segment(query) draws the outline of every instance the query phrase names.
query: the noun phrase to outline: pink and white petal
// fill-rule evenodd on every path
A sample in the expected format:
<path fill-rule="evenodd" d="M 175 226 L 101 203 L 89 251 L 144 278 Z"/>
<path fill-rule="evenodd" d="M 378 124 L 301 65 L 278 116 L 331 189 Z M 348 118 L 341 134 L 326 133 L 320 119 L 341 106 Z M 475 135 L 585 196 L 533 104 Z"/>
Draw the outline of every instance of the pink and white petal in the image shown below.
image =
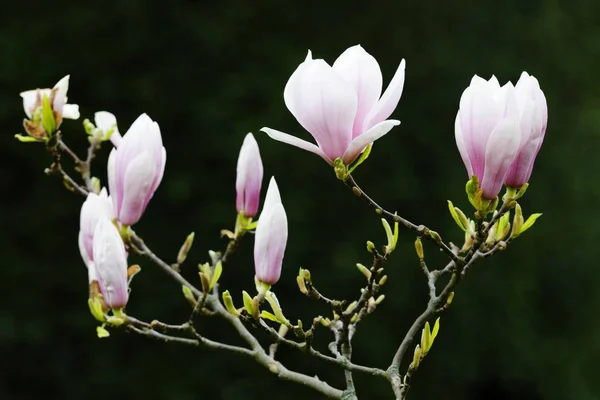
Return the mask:
<path fill-rule="evenodd" d="M 467 170 L 469 180 L 473 173 L 473 168 L 470 161 L 468 151 L 465 144 L 462 128 L 460 120 L 460 110 L 457 114 L 455 121 L 455 138 L 458 149 L 463 162 Z"/>
<path fill-rule="evenodd" d="M 79 106 L 75 104 L 65 104 L 62 110 L 62 114 L 63 118 L 67 119 L 71 119 L 75 120 L 80 118 L 80 115 Z"/>
<path fill-rule="evenodd" d="M 342 158 L 345 165 L 352 163 L 367 146 L 386 134 L 395 126 L 399 125 L 401 121 L 395 120 L 386 120 L 377 124 L 367 131 L 353 140 L 348 147 Z"/>
<path fill-rule="evenodd" d="M 117 155 L 117 151 L 114 147 L 110 152 L 107 164 L 107 174 L 109 191 L 111 195 L 110 196 L 113 205 L 112 210 L 114 219 L 118 217 L 120 210 L 123 195 L 122 190 L 123 189 L 119 190 L 118 185 L 116 166 Z"/>
<path fill-rule="evenodd" d="M 259 130 L 265 133 L 273 139 L 302 149 L 313 153 L 318 155 L 325 160 L 328 164 L 333 165 L 333 161 L 317 146 L 312 143 L 306 141 L 298 138 L 289 134 L 265 127 Z"/>
<path fill-rule="evenodd" d="M 402 59 L 396 72 L 390 83 L 381 97 L 375 106 L 370 112 L 365 119 L 364 128 L 366 130 L 370 129 L 377 124 L 387 119 L 393 112 L 397 106 L 402 94 L 405 80 L 405 60 Z"/>
<path fill-rule="evenodd" d="M 139 221 L 145 209 L 146 200 L 150 192 L 151 187 L 155 174 L 155 165 L 149 152 L 143 152 L 132 160 L 128 165 L 124 175 L 123 198 L 119 215 L 119 221 L 126 225 L 132 225 Z"/>
<path fill-rule="evenodd" d="M 273 208 L 277 204 L 282 203 L 282 202 L 278 186 L 274 177 L 271 177 L 269 183 L 267 190 L 263 207 L 263 212 L 267 212 Z"/>
<path fill-rule="evenodd" d="M 96 268 L 96 272 L 102 283 L 103 289 L 103 293 L 107 305 L 112 308 L 119 308 L 124 307 L 127 302 L 128 296 L 127 271 L 127 257 L 121 237 L 117 229 L 109 219 L 100 219 L 94 233 L 94 264 Z"/>
<path fill-rule="evenodd" d="M 498 104 L 494 98 L 495 92 L 491 91 L 488 82 L 480 78 L 481 82 L 477 77 L 472 80 L 473 85 L 467 88 L 461 97 L 460 106 L 460 119 L 464 142 L 469 155 L 469 159 L 473 169 L 472 174 L 482 177 L 484 172 L 482 168 L 485 163 L 485 151 L 489 137 L 503 115 Z"/>
<path fill-rule="evenodd" d="M 364 122 L 369 113 L 376 105 L 381 95 L 383 82 L 381 71 L 378 63 L 375 58 L 364 50 L 359 44 L 349 48 L 341 54 L 332 66 L 333 70 L 345 80 L 353 86 L 357 94 L 358 102 L 357 111 L 354 122 L 353 129 L 353 139 L 365 131 Z"/>
<path fill-rule="evenodd" d="M 519 124 L 518 120 L 514 119 L 503 119 L 498 124 L 490 136 L 485 152 L 485 168 L 481 185 L 483 192 L 483 197 L 488 200 L 495 198 L 501 189 L 510 166 L 514 160 L 519 148 L 521 139 Z"/>
<path fill-rule="evenodd" d="M 292 76 L 284 94 L 286 104 L 299 123 L 314 137 L 322 151 L 331 159 L 341 157 L 352 138 L 352 131 L 358 100 L 354 89 L 333 71 L 331 67 L 322 60 L 314 60 L 303 63 L 305 65 L 296 77 Z"/>

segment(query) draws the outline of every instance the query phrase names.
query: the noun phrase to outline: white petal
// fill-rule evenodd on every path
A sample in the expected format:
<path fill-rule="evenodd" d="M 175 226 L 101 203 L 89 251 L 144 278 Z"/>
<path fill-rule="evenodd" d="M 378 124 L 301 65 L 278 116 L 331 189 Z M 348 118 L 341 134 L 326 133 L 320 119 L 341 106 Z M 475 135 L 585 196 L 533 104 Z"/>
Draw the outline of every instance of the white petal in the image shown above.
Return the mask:
<path fill-rule="evenodd" d="M 263 127 L 261 131 L 266 133 L 270 137 L 275 140 L 291 145 L 313 153 L 318 155 L 331 165 L 333 165 L 333 161 L 317 146 L 311 143 L 293 136 L 286 133 L 275 130 L 267 127 Z"/>
<path fill-rule="evenodd" d="M 117 229 L 109 219 L 101 219 L 98 223 L 94 235 L 94 264 L 96 267 L 96 272 L 101 281 L 106 293 L 105 302 L 110 306 L 123 306 L 127 301 L 127 257 L 123 242 Z"/>
<path fill-rule="evenodd" d="M 26 114 L 29 119 L 31 119 L 34 110 L 36 105 L 37 100 L 37 96 L 38 90 L 31 90 L 19 93 L 23 100 L 23 107 Z M 49 93 L 49 88 L 48 91 Z"/>
<path fill-rule="evenodd" d="M 333 70 L 345 80 L 353 86 L 357 94 L 358 104 L 353 129 L 353 138 L 364 132 L 364 125 L 365 119 L 369 113 L 376 105 L 381 95 L 382 89 L 382 76 L 380 68 L 375 58 L 364 50 L 359 44 L 349 48 L 341 54 L 332 66 Z"/>
<path fill-rule="evenodd" d="M 390 116 L 397 106 L 402 94 L 405 78 L 405 60 L 403 59 L 390 83 L 382 96 L 366 118 L 365 121 L 364 129 L 368 129 L 385 120 Z"/>
<path fill-rule="evenodd" d="M 282 203 L 280 193 L 275 178 L 271 177 L 268 187 L 263 207 L 263 212 L 268 211 L 276 204 Z"/>
<path fill-rule="evenodd" d="M 59 113 L 62 113 L 64 118 L 64 111 L 63 108 L 66 104 L 67 100 L 67 94 L 69 87 L 69 80 L 70 76 L 68 75 L 60 80 L 54 87 L 55 91 L 53 105 L 52 103 L 53 110 Z M 65 118 L 76 119 L 80 116 L 78 114 L 77 118 L 65 117 Z"/>
<path fill-rule="evenodd" d="M 79 106 L 75 104 L 65 104 L 63 108 L 62 113 L 63 118 L 76 120 L 80 118 Z"/>
<path fill-rule="evenodd" d="M 343 157 L 343 161 L 346 166 L 356 159 L 361 152 L 371 143 L 388 133 L 393 127 L 399 125 L 401 121 L 395 120 L 387 120 L 377 124 L 370 129 L 368 131 L 357 137 L 351 142 Z"/>
<path fill-rule="evenodd" d="M 99 111 L 94 114 L 94 119 L 96 127 L 105 132 L 110 131 L 108 130 L 113 129 L 113 134 L 118 133 L 117 122 L 115 115 L 109 112 L 105 111 Z"/>

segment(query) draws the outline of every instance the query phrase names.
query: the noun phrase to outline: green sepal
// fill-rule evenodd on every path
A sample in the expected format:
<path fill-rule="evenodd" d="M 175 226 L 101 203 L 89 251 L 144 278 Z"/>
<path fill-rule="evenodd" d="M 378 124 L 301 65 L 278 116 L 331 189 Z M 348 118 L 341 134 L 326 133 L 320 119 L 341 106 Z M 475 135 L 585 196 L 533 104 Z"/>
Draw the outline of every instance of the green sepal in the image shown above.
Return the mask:
<path fill-rule="evenodd" d="M 476 208 L 477 208 L 476 204 L 475 203 L 475 196 L 477 192 L 479 189 L 479 183 L 478 179 L 476 175 L 473 175 L 466 184 L 465 190 L 470 203 Z"/>
<path fill-rule="evenodd" d="M 42 140 L 36 138 L 31 136 L 26 136 L 19 134 L 15 134 L 14 137 L 18 140 L 23 143 L 40 142 L 42 142 Z"/>
<path fill-rule="evenodd" d="M 223 270 L 222 263 L 223 262 L 219 261 L 216 264 L 212 273 L 212 277 L 210 283 L 210 288 L 211 290 L 218 281 L 221 275 Z"/>
<path fill-rule="evenodd" d="M 347 172 L 348 176 L 350 174 L 361 164 L 369 157 L 372 148 L 372 144 L 371 142 L 364 150 L 359 157 L 350 167 Z"/>
<path fill-rule="evenodd" d="M 335 159 L 333 163 L 334 169 L 336 176 L 339 180 L 345 181 L 348 177 L 348 175 L 349 175 L 347 166 L 344 164 L 342 158 L 339 157 Z"/>
<path fill-rule="evenodd" d="M 44 128 L 48 135 L 50 135 L 55 132 L 56 126 L 56 122 L 54 117 L 54 113 L 52 109 L 52 106 L 48 97 L 49 96 L 44 95 L 42 99 L 42 124 Z"/>

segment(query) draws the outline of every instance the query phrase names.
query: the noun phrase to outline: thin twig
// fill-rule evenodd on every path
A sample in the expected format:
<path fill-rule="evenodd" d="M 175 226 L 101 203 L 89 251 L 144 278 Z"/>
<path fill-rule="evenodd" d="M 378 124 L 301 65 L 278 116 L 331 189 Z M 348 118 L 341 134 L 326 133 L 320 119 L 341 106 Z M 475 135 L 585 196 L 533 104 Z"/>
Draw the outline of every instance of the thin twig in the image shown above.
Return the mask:
<path fill-rule="evenodd" d="M 424 225 L 417 225 L 401 217 L 386 210 L 380 206 L 360 188 L 352 176 L 353 175 L 348 175 L 347 179 L 343 182 L 353 191 L 353 193 L 363 199 L 372 208 L 379 214 L 386 218 L 388 221 L 400 223 L 412 231 L 417 232 L 420 236 L 424 236 L 438 245 L 441 250 L 448 255 L 449 258 L 458 263 L 462 263 L 462 259 L 456 255 L 448 245 L 440 239 L 438 240 L 427 233 L 432 231 Z"/>

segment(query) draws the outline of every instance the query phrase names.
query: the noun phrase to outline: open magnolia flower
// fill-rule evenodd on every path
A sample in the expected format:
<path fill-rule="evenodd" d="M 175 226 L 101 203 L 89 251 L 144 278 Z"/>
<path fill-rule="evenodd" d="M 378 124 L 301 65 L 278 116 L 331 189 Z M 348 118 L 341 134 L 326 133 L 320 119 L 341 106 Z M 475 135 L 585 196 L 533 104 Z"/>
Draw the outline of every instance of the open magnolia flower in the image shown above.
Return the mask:
<path fill-rule="evenodd" d="M 382 75 L 378 62 L 360 46 L 356 45 L 343 52 L 331 67 L 322 59 L 313 60 L 310 50 L 306 59 L 291 76 L 284 90 L 284 100 L 287 107 L 297 120 L 315 138 L 316 145 L 285 133 L 269 128 L 261 129 L 273 139 L 292 145 L 317 154 L 331 165 L 340 157 L 345 165 L 352 163 L 367 146 L 390 131 L 395 126 L 400 124 L 399 120 L 386 120 L 396 108 L 403 90 L 405 73 L 405 61 L 402 60 L 390 84 L 382 95 Z"/>
<path fill-rule="evenodd" d="M 74 104 L 67 104 L 67 94 L 69 86 L 69 74 L 63 78 L 51 89 L 36 89 L 23 92 L 19 94 L 23 99 L 23 105 L 25 113 L 30 120 L 33 119 L 36 112 L 42 105 L 43 97 L 47 96 L 50 101 L 58 125 L 63 118 L 72 119 L 77 119 L 80 117 L 79 106 Z"/>

